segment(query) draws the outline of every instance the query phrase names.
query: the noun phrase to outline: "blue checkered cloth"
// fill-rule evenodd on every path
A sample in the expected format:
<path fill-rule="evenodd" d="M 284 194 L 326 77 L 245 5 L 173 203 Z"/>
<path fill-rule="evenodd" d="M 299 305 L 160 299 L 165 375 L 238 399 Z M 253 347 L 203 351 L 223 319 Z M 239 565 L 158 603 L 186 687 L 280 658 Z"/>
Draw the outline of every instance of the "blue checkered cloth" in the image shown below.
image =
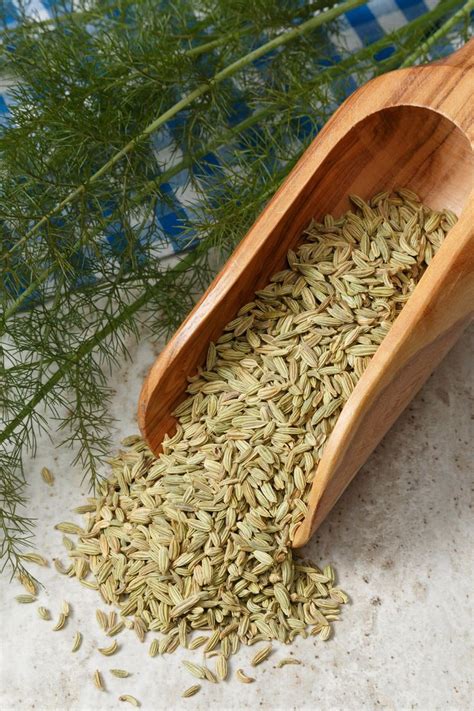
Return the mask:
<path fill-rule="evenodd" d="M 370 0 L 368 4 L 349 11 L 342 17 L 344 41 L 349 50 L 355 51 L 382 38 L 386 34 L 400 28 L 406 23 L 431 10 L 437 5 L 437 0 Z M 162 184 L 161 188 L 167 199 L 159 204 L 156 209 L 156 222 L 159 226 L 160 234 L 156 236 L 156 256 L 161 259 L 174 255 L 190 247 L 190 238 L 188 233 L 184 238 L 182 226 L 193 213 L 196 206 L 196 195 L 189 184 L 187 171 L 183 170 L 168 183 Z M 160 164 L 169 163 L 171 156 L 173 162 L 181 160 L 182 154 L 177 146 L 173 132 L 173 124 L 169 123 L 152 140 Z M 47 19 L 52 16 L 57 0 L 30 0 L 29 11 L 39 19 Z M 104 235 L 105 242 L 110 249 L 120 251 L 119 246 L 122 240 L 120 225 L 109 224 Z M 0 123 L 8 122 L 9 106 L 11 102 L 7 86 L 0 81 Z M 4 0 L 3 5 L 4 21 L 13 27 L 18 18 L 13 0 Z M 113 211 L 113 206 L 104 205 L 104 216 Z M 443 49 L 443 54 L 453 49 L 447 44 Z"/>

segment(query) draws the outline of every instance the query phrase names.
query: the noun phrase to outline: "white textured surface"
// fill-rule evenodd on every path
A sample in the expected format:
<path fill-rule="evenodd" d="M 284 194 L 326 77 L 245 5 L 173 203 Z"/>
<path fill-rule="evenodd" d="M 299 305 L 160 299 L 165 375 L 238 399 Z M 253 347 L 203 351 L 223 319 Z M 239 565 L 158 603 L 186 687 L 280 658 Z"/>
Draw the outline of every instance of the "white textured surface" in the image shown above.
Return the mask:
<path fill-rule="evenodd" d="M 472 617 L 473 563 L 472 489 L 473 475 L 472 422 L 473 332 L 464 336 L 369 460 L 305 551 L 317 562 L 334 562 L 341 586 L 352 596 L 332 641 L 298 640 L 290 649 L 305 665 L 276 669 L 275 662 L 288 654 L 289 648 L 277 648 L 269 661 L 256 670 L 257 682 L 246 686 L 235 680 L 215 686 L 203 681 L 203 690 L 193 698 L 181 700 L 180 693 L 195 681 L 178 663 L 181 658 L 200 660 L 200 650 L 151 659 L 131 631 L 119 635 L 120 651 L 111 658 L 102 657 L 95 649 L 110 639 L 101 634 L 94 618 L 99 597 L 73 580 L 62 578 L 52 569 L 37 569 L 45 586 L 38 600 L 56 616 L 63 598 L 71 603 L 73 612 L 65 630 L 52 633 L 53 622 L 40 621 L 34 605 L 18 605 L 13 598 L 23 589 L 2 579 L 0 607 L 0 710 L 79 711 L 118 709 L 118 695 L 129 692 L 141 699 L 143 709 L 253 710 L 314 709 L 321 711 L 356 711 L 371 709 L 465 710 L 473 708 L 472 675 L 473 648 Z M 50 558 L 58 556 L 65 560 L 60 535 L 52 528 L 56 521 L 71 518 L 67 510 L 81 503 L 81 473 L 69 467 L 70 452 L 56 449 L 46 436 L 40 441 L 37 458 L 28 463 L 32 515 L 37 517 L 37 548 Z M 140 385 L 155 354 L 145 343 L 133 353 L 134 363 L 115 378 L 114 414 L 121 420 L 117 440 L 135 430 L 135 411 Z M 57 478 L 51 489 L 39 477 L 40 468 L 48 463 Z M 103 670 L 107 692 L 97 691 L 90 680 L 95 669 Z M 238 661 L 232 660 L 232 669 L 247 667 L 253 648 L 242 650 Z M 84 634 L 83 646 L 75 655 L 69 651 L 76 629 Z M 110 667 L 126 668 L 134 674 L 128 679 L 116 679 L 107 672 Z"/>

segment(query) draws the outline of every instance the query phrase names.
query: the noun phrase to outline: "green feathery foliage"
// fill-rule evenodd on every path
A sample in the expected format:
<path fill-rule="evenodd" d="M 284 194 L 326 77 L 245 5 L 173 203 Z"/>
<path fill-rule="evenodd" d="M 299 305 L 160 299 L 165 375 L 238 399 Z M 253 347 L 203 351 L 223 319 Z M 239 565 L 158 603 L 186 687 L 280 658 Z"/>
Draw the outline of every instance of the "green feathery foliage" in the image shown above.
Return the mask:
<path fill-rule="evenodd" d="M 32 524 L 25 512 L 25 483 L 21 457 L 35 446 L 35 436 L 52 414 L 93 485 L 100 457 L 108 451 L 110 427 L 108 375 L 127 355 L 127 341 L 147 331 L 153 337 L 170 335 L 211 280 L 215 267 L 228 256 L 322 125 L 351 90 L 379 73 L 427 59 L 437 42 L 451 33 L 467 35 L 474 1 L 444 0 L 433 10 L 366 48 L 351 53 L 345 46 L 337 18 L 366 0 L 319 0 L 302 6 L 295 0 L 176 0 L 159 4 L 154 0 L 95 0 L 45 22 L 24 17 L 18 27 L 1 32 L 0 71 L 15 82 L 10 123 L 0 132 L 1 326 L 0 367 L 1 379 L 0 406 L 5 425 L 0 437 L 0 557 L 15 570 L 22 567 L 19 554 L 28 543 Z M 193 165 L 185 180 L 195 196 L 190 216 L 182 218 L 182 246 L 194 246 L 177 263 L 159 256 L 160 237 L 159 206 L 170 201 L 169 183 Z M 172 118 L 173 147 L 165 158 L 153 148 Z M 242 117 L 237 108 L 243 105 L 249 109 Z M 109 244 L 105 234 L 116 236 Z"/>

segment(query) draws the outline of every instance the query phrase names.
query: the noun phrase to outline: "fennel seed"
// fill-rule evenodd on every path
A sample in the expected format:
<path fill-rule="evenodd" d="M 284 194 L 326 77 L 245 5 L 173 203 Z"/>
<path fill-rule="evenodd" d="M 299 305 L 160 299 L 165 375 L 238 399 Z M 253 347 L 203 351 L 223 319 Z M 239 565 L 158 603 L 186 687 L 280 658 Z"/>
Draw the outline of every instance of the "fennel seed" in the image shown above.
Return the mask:
<path fill-rule="evenodd" d="M 54 477 L 52 473 L 47 467 L 43 467 L 41 470 L 41 476 L 44 482 L 50 486 L 52 486 L 54 482 Z"/>
<path fill-rule="evenodd" d="M 76 632 L 76 633 L 73 639 L 73 643 L 71 651 L 74 653 L 74 652 L 78 651 L 82 643 L 82 639 L 83 639 L 82 635 L 80 632 Z"/>
<path fill-rule="evenodd" d="M 197 684 L 195 684 L 188 688 L 181 694 L 182 698 L 188 698 L 195 695 L 197 693 L 198 693 L 201 688 L 201 685 Z"/>
<path fill-rule="evenodd" d="M 98 650 L 102 655 L 106 656 L 110 656 L 114 654 L 118 649 L 118 644 L 116 640 L 114 640 L 114 642 L 110 645 L 108 647 L 98 648 Z"/>
<path fill-rule="evenodd" d="M 96 688 L 102 691 L 105 691 L 105 687 L 104 685 L 103 678 L 99 670 L 96 670 L 93 675 L 93 681 Z"/>
<path fill-rule="evenodd" d="M 15 597 L 15 598 L 19 603 L 24 604 L 30 604 L 36 601 L 37 597 L 35 595 L 29 594 L 20 594 Z"/>
<path fill-rule="evenodd" d="M 270 655 L 272 651 L 272 645 L 267 646 L 262 648 L 255 654 L 251 660 L 251 665 L 256 666 L 266 660 Z"/>
<path fill-rule="evenodd" d="M 255 681 L 255 678 L 248 676 L 242 669 L 238 669 L 236 672 L 236 678 L 241 682 L 246 684 L 251 683 Z"/>

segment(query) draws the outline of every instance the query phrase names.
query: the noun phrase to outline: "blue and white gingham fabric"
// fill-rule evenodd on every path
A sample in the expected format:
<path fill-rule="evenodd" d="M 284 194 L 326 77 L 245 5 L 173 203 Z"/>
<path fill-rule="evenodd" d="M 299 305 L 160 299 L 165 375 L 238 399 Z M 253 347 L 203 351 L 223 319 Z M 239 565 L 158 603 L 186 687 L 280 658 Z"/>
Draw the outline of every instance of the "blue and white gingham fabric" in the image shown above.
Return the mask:
<path fill-rule="evenodd" d="M 355 51 L 382 38 L 386 34 L 399 28 L 436 6 L 438 0 L 370 0 L 368 4 L 349 11 L 342 17 L 344 40 L 347 48 Z M 196 204 L 196 195 L 188 184 L 187 173 L 184 169 L 169 182 L 160 186 L 168 199 L 157 206 L 156 222 L 159 226 L 160 234 L 156 234 L 156 248 L 153 256 L 162 259 L 183 251 L 191 246 L 189 233 L 184 237 L 182 226 L 186 219 L 191 216 Z M 161 164 L 179 161 L 183 156 L 175 142 L 172 121 L 153 138 L 154 148 Z M 39 19 L 47 19 L 52 16 L 57 0 L 29 0 L 29 13 L 34 15 Z M 120 244 L 124 242 L 119 225 L 110 223 L 104 235 L 104 242 L 113 255 L 120 251 Z M 8 123 L 8 119 L 10 98 L 7 85 L 0 79 L 0 123 Z M 4 0 L 2 4 L 4 20 L 9 26 L 14 26 L 17 20 L 14 0 Z M 114 209 L 107 205 L 103 207 L 105 216 Z M 453 48 L 447 45 L 443 47 L 443 53 L 447 53 Z M 245 106 L 242 106 L 242 118 L 245 114 Z M 178 116 L 174 121 L 183 119 Z"/>

